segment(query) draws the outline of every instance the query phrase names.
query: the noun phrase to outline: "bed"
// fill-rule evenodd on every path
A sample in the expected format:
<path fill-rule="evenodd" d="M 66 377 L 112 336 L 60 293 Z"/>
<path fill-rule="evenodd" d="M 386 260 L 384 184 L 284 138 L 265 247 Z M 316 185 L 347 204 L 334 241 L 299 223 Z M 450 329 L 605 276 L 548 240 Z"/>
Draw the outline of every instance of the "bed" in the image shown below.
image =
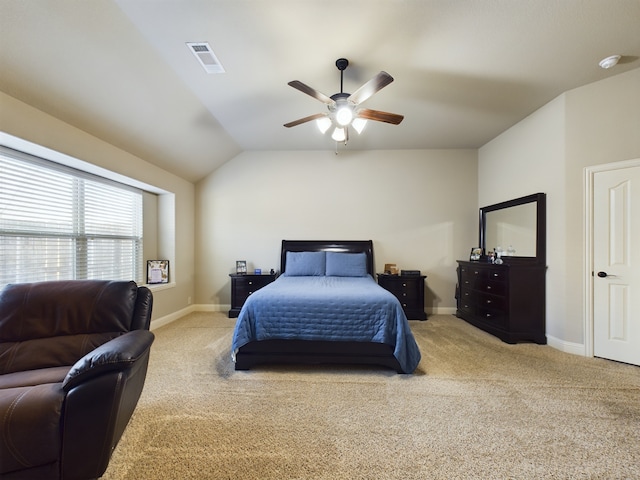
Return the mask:
<path fill-rule="evenodd" d="M 388 367 L 400 373 L 413 373 L 420 360 L 420 353 L 402 308 L 396 297 L 378 285 L 374 279 L 373 241 L 330 241 L 282 240 L 280 275 L 276 280 L 252 294 L 244 304 L 236 322 L 232 344 L 232 353 L 236 370 L 247 370 L 259 364 L 360 364 Z"/>

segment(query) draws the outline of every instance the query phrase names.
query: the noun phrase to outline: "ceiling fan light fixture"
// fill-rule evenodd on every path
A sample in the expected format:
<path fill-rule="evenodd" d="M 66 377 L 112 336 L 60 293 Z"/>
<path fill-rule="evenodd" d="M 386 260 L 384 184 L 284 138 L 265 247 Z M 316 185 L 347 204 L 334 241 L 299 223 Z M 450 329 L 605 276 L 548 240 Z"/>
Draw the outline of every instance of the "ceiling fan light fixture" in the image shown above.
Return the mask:
<path fill-rule="evenodd" d="M 340 72 L 340 92 L 328 96 L 305 84 L 298 80 L 289 81 L 288 85 L 321 102 L 327 107 L 328 112 L 312 115 L 284 124 L 287 129 L 316 119 L 316 125 L 323 135 L 332 129 L 331 138 L 337 142 L 342 142 L 346 145 L 349 139 L 349 127 L 353 126 L 358 134 L 362 133 L 368 120 L 383 122 L 390 124 L 398 125 L 404 117 L 400 115 L 369 109 L 360 109 L 359 105 L 383 88 L 395 80 L 387 72 L 381 71 L 353 93 L 345 93 L 343 87 L 344 71 L 349 64 L 347 59 L 341 58 L 336 61 L 336 66 Z"/>
<path fill-rule="evenodd" d="M 347 105 L 345 105 L 338 108 L 335 113 L 335 119 L 338 124 L 344 127 L 349 125 L 353 119 L 353 112 L 352 108 Z"/>
<path fill-rule="evenodd" d="M 334 131 L 331 138 L 337 142 L 341 142 L 345 141 L 346 137 L 346 135 L 345 128 L 337 127 Z"/>
<path fill-rule="evenodd" d="M 316 120 L 316 123 L 318 128 L 322 134 L 326 133 L 329 128 L 331 127 L 332 123 L 331 119 L 329 117 L 325 116 Z"/>
<path fill-rule="evenodd" d="M 367 123 L 367 120 L 362 118 L 357 117 L 353 120 L 352 125 L 358 134 L 361 134 L 365 127 Z"/>

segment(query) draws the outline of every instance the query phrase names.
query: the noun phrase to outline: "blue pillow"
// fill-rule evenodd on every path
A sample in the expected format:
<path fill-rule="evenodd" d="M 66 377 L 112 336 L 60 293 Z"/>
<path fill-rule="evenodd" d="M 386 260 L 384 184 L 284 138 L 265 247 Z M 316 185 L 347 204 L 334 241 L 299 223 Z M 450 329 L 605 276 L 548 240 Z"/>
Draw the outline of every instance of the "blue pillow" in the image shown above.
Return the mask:
<path fill-rule="evenodd" d="M 325 252 L 296 252 L 288 251 L 286 253 L 285 276 L 325 276 Z"/>
<path fill-rule="evenodd" d="M 368 275 L 366 257 L 366 253 L 349 253 L 327 252 L 326 257 L 326 275 L 329 276 L 354 277 L 365 277 Z"/>

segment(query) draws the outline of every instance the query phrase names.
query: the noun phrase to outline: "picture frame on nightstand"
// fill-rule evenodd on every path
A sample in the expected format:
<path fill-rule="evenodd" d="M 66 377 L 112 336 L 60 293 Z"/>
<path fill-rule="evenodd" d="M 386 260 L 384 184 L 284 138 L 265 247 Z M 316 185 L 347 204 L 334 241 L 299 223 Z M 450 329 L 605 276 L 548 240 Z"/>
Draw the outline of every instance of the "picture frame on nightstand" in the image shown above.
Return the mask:
<path fill-rule="evenodd" d="M 398 273 L 398 269 L 396 264 L 394 262 L 393 264 L 389 263 L 384 265 L 384 274 L 393 275 L 397 275 Z"/>
<path fill-rule="evenodd" d="M 238 260 L 240 261 L 236 261 L 236 273 L 239 274 L 246 274 L 247 272 L 247 265 L 245 260 Z"/>

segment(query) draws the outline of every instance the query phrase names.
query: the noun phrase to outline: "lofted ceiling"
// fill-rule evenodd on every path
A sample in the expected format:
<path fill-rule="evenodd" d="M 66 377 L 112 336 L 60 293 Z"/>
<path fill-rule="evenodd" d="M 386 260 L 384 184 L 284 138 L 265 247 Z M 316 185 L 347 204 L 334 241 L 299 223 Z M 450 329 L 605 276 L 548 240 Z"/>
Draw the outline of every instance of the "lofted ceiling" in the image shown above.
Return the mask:
<path fill-rule="evenodd" d="M 400 126 L 370 121 L 362 135 L 352 135 L 346 150 L 478 148 L 565 91 L 640 67 L 640 0 L 45 0 L 0 0 L 0 90 L 193 183 L 244 150 L 335 150 L 335 142 L 319 133 L 313 122 L 287 129 L 282 124 L 326 110 L 323 104 L 286 84 L 297 79 L 329 96 L 340 91 L 340 75 L 335 60 L 344 56 L 351 62 L 344 75 L 344 90 L 351 93 L 383 69 L 396 80 L 368 100 L 365 107 L 405 115 Z M 208 42 L 227 73 L 207 75 L 185 43 Z M 597 62 L 613 53 L 623 56 L 617 67 L 601 70 Z"/>

